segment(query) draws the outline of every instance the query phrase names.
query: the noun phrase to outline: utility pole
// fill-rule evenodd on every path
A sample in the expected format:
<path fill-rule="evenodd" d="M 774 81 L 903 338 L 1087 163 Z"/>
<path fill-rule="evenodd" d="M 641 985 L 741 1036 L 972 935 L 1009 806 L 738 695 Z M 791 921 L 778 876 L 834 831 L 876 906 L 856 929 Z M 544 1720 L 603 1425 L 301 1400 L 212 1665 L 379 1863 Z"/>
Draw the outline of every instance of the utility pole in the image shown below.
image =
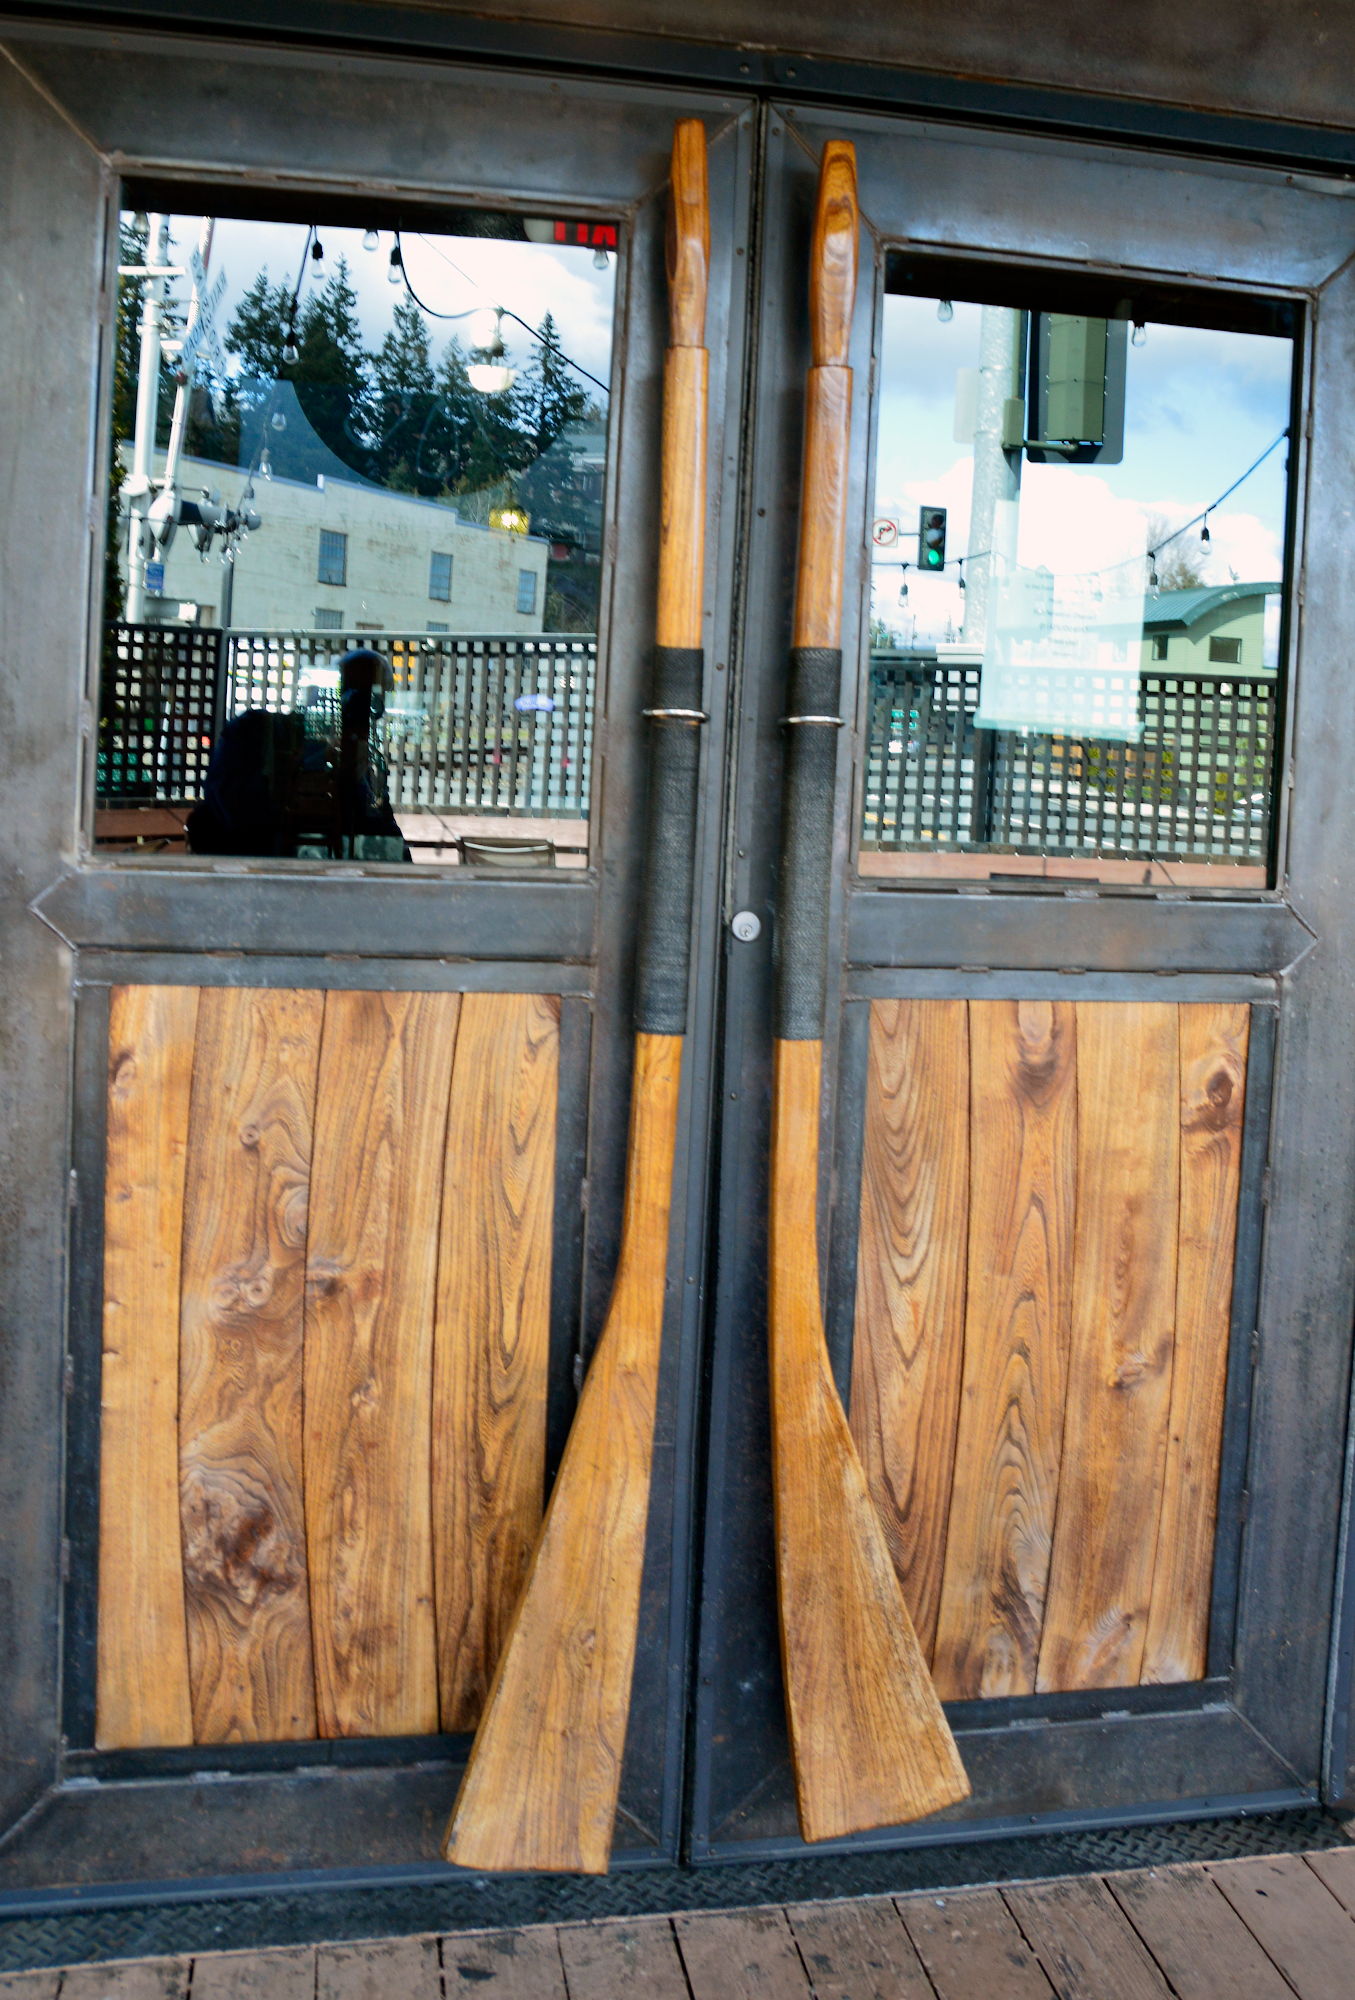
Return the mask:
<path fill-rule="evenodd" d="M 128 584 L 126 614 L 128 623 L 144 623 L 146 604 L 146 568 L 155 548 L 148 518 L 152 499 L 152 470 L 157 426 L 162 333 L 166 282 L 169 216 L 153 213 L 148 219 L 147 270 L 152 273 L 146 285 L 140 326 L 140 355 L 132 473 L 125 489 L 129 499 Z"/>
<path fill-rule="evenodd" d="M 984 305 L 981 317 L 978 396 L 974 443 L 974 467 L 962 637 L 965 645 L 981 651 L 987 639 L 990 605 L 998 560 L 1014 567 L 1017 553 L 1024 405 L 1020 387 L 1024 314 L 1018 310 Z"/>

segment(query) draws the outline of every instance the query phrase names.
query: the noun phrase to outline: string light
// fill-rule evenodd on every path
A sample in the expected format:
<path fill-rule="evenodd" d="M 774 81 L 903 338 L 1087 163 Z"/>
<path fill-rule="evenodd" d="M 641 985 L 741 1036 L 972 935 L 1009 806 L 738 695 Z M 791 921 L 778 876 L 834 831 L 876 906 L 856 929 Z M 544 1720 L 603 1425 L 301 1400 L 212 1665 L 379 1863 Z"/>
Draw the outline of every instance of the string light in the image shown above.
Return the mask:
<path fill-rule="evenodd" d="M 1136 321 L 1133 326 L 1132 337 L 1132 343 L 1135 347 L 1142 348 L 1146 343 L 1146 323 Z"/>
<path fill-rule="evenodd" d="M 388 282 L 393 286 L 399 286 L 404 280 L 402 254 L 398 239 L 390 253 L 387 275 Z"/>
<path fill-rule="evenodd" d="M 943 323 L 948 323 L 953 319 L 954 311 L 952 300 L 944 299 L 937 302 L 937 320 Z"/>
<path fill-rule="evenodd" d="M 311 258 L 313 262 L 318 263 L 323 261 L 324 253 L 322 244 L 317 234 L 312 245 L 311 252 Z"/>
<path fill-rule="evenodd" d="M 1209 546 L 1211 542 L 1211 538 L 1207 514 L 1201 528 L 1201 543 L 1205 546 Z"/>
<path fill-rule="evenodd" d="M 362 239 L 362 248 L 368 252 L 375 252 L 379 246 L 379 236 L 377 230 L 369 227 L 364 233 Z"/>

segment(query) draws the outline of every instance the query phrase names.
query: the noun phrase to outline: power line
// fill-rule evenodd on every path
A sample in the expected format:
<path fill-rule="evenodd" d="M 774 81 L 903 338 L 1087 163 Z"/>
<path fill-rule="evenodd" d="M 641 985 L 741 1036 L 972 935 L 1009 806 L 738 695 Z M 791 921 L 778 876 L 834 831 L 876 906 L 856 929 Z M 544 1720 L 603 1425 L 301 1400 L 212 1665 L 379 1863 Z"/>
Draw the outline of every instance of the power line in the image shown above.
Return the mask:
<path fill-rule="evenodd" d="M 539 331 L 510 309 L 496 304 L 491 309 L 512 320 L 524 329 L 532 339 L 601 390 L 604 395 L 610 396 L 609 386 L 567 355 L 558 345 L 545 340 Z M 431 317 L 445 321 L 460 321 L 472 316 L 484 308 L 474 308 L 458 313 L 441 313 L 424 303 L 412 287 L 401 251 L 399 267 L 407 291 L 416 304 Z M 482 286 L 425 235 L 418 238 L 475 289 L 489 297 Z M 400 233 L 397 229 L 394 233 L 396 250 L 400 250 Z"/>

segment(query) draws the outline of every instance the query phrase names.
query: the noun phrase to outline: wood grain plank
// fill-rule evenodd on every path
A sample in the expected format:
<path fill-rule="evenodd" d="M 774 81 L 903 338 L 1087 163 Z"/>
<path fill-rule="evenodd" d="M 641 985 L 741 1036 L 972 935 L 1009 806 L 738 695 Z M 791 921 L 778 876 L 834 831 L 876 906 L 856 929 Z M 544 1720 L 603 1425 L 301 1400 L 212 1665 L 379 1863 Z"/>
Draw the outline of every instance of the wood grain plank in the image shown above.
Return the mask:
<path fill-rule="evenodd" d="M 1175 1340 L 1167 1458 L 1147 1634 L 1141 1681 L 1159 1683 L 1199 1680 L 1205 1674 L 1236 1236 L 1250 1011 L 1246 1005 L 1188 1003 L 1179 1008 L 1181 1130 L 1180 1203 Z"/>
<path fill-rule="evenodd" d="M 331 992 L 326 997 L 311 1181 L 305 1336 L 305 1494 L 318 1722 L 321 1736 L 435 1733 L 438 1723 L 431 1538 L 431 1446 L 432 1340 L 441 1179 L 449 1087 L 460 1000 L 459 994 Z"/>
<path fill-rule="evenodd" d="M 1124 1871 L 1104 1878 L 1179 2000 L 1290 2000 L 1290 1990 L 1245 1925 L 1200 1866 L 1188 1865 L 1155 1870 Z"/>
<path fill-rule="evenodd" d="M 962 1371 L 968 1212 L 969 1025 L 964 1001 L 873 1001 L 866 1092 L 859 1252 L 850 1416 L 853 1435 L 925 1660 L 932 1658 L 941 1596 Z"/>
<path fill-rule="evenodd" d="M 673 1920 L 692 2000 L 811 2000 L 812 1991 L 784 1913 L 778 1909 L 755 1909 L 727 1914 L 683 1914 Z"/>
<path fill-rule="evenodd" d="M 1177 1251 L 1179 1120 L 1177 1009 L 1162 1003 L 1077 1003 L 1078 1147 L 1073 1312 L 1059 1497 L 1036 1690 L 1134 1685 L 1141 1671 L 1161 1503 L 1171 1390 Z"/>
<path fill-rule="evenodd" d="M 645 2000 L 689 2000 L 688 1988 L 671 1923 L 667 1916 L 637 1920 L 614 1920 L 562 1926 L 556 1935 L 571 2000 L 615 2000 L 615 1996 L 630 1994 L 645 1996 Z"/>
<path fill-rule="evenodd" d="M 61 1969 L 53 1968 L 0 1975 L 0 2000 L 57 2000 L 62 1977 Z"/>
<path fill-rule="evenodd" d="M 448 1937 L 443 1944 L 445 1994 L 475 1994 L 483 2000 L 567 2000 L 567 1990 L 555 1930 L 547 1925 L 464 1937 Z"/>
<path fill-rule="evenodd" d="M 1325 1851 L 1310 1853 L 1304 1856 L 1306 1864 L 1348 1913 L 1355 1917 L 1355 1847 L 1344 1847 Z"/>
<path fill-rule="evenodd" d="M 1297 1855 L 1280 1855 L 1209 1865 L 1208 1872 L 1268 1956 L 1302 2000 L 1347 2000 L 1355 1986 L 1355 1924 L 1345 1909 Z"/>
<path fill-rule="evenodd" d="M 180 1509 L 194 1735 L 198 1743 L 309 1738 L 316 1733 L 302 1477 L 303 1321 L 306 1226 L 314 1105 L 324 999 L 322 992 L 217 988 L 203 990 L 199 1003 L 185 1194 L 180 1335 L 179 1448 Z"/>
<path fill-rule="evenodd" d="M 1169 1988 L 1151 1957 L 1105 1885 L 1093 1877 L 1001 1892 L 1026 1938 L 1037 1953 L 1059 2000 L 1169 2000 Z"/>
<path fill-rule="evenodd" d="M 315 2000 L 394 2000 L 441 2000 L 442 1986 L 438 1939 L 434 1936 L 420 1936 L 342 1946 L 321 1946 L 316 1953 Z"/>
<path fill-rule="evenodd" d="M 192 1961 L 186 1957 L 164 1957 L 101 1965 L 82 1965 L 70 1968 L 63 1974 L 61 1990 L 64 2000 L 184 2000 L 188 1993 Z"/>
<path fill-rule="evenodd" d="M 474 1730 L 520 1594 L 543 1512 L 560 1001 L 552 996 L 472 994 L 463 997 L 447 1125 L 434 1351 L 432 1456 L 434 1567 L 441 1725 L 448 1732 Z"/>
<path fill-rule="evenodd" d="M 971 1002 L 970 1216 L 963 1383 L 943 1588 L 933 1676 L 942 1699 L 975 1699 L 1034 1693 L 1055 1519 L 1071 1322 L 1077 1129 L 1075 1011 L 1068 1002 Z"/>
<path fill-rule="evenodd" d="M 193 1967 L 192 2000 L 314 2000 L 316 1974 L 314 1946 L 309 1945 L 252 1951 L 196 1955 Z"/>
<path fill-rule="evenodd" d="M 890 1898 L 873 1897 L 790 1907 L 786 1913 L 817 2000 L 932 2000 L 932 1987 Z"/>
<path fill-rule="evenodd" d="M 936 1896 L 913 1895 L 896 1899 L 897 1908 L 940 2000 L 1050 2000 L 1051 1986 L 1010 1912 L 996 1890 L 975 1890 Z"/>
<path fill-rule="evenodd" d="M 96 1740 L 100 1748 L 187 1744 L 193 1740 L 179 1521 L 177 1432 L 180 1268 L 185 1170 L 198 991 L 190 987 L 114 987 L 110 1009 L 104 1241 Z"/>

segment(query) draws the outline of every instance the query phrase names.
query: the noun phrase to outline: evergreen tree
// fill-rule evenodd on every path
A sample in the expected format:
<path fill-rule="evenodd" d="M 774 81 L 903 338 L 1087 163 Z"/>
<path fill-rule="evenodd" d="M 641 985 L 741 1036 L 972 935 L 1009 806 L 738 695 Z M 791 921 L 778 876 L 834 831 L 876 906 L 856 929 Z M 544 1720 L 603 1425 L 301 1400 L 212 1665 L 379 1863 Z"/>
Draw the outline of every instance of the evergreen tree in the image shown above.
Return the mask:
<path fill-rule="evenodd" d="M 542 456 L 568 426 L 582 421 L 590 401 L 573 369 L 563 357 L 552 315 L 548 311 L 539 327 L 531 360 L 519 377 L 517 387 L 521 426 L 526 434 L 533 458 Z"/>
<path fill-rule="evenodd" d="M 287 280 L 275 287 L 269 284 L 265 266 L 233 313 L 224 337 L 226 352 L 240 356 L 242 382 L 246 384 L 270 384 L 284 372 L 283 349 L 286 341 L 291 289 Z"/>
<path fill-rule="evenodd" d="M 334 272 L 320 292 L 312 291 L 301 308 L 297 328 L 299 359 L 286 371 L 295 387 L 300 405 L 316 434 L 354 470 L 366 471 L 371 454 L 370 387 L 357 312 L 357 295 L 349 281 L 348 268 L 342 255 Z"/>
<path fill-rule="evenodd" d="M 375 430 L 373 475 L 398 490 L 436 493 L 443 481 L 424 475 L 420 462 L 437 401 L 437 388 L 431 358 L 428 328 L 415 301 L 402 296 L 394 307 L 394 327 L 374 357 L 370 401 Z"/>

